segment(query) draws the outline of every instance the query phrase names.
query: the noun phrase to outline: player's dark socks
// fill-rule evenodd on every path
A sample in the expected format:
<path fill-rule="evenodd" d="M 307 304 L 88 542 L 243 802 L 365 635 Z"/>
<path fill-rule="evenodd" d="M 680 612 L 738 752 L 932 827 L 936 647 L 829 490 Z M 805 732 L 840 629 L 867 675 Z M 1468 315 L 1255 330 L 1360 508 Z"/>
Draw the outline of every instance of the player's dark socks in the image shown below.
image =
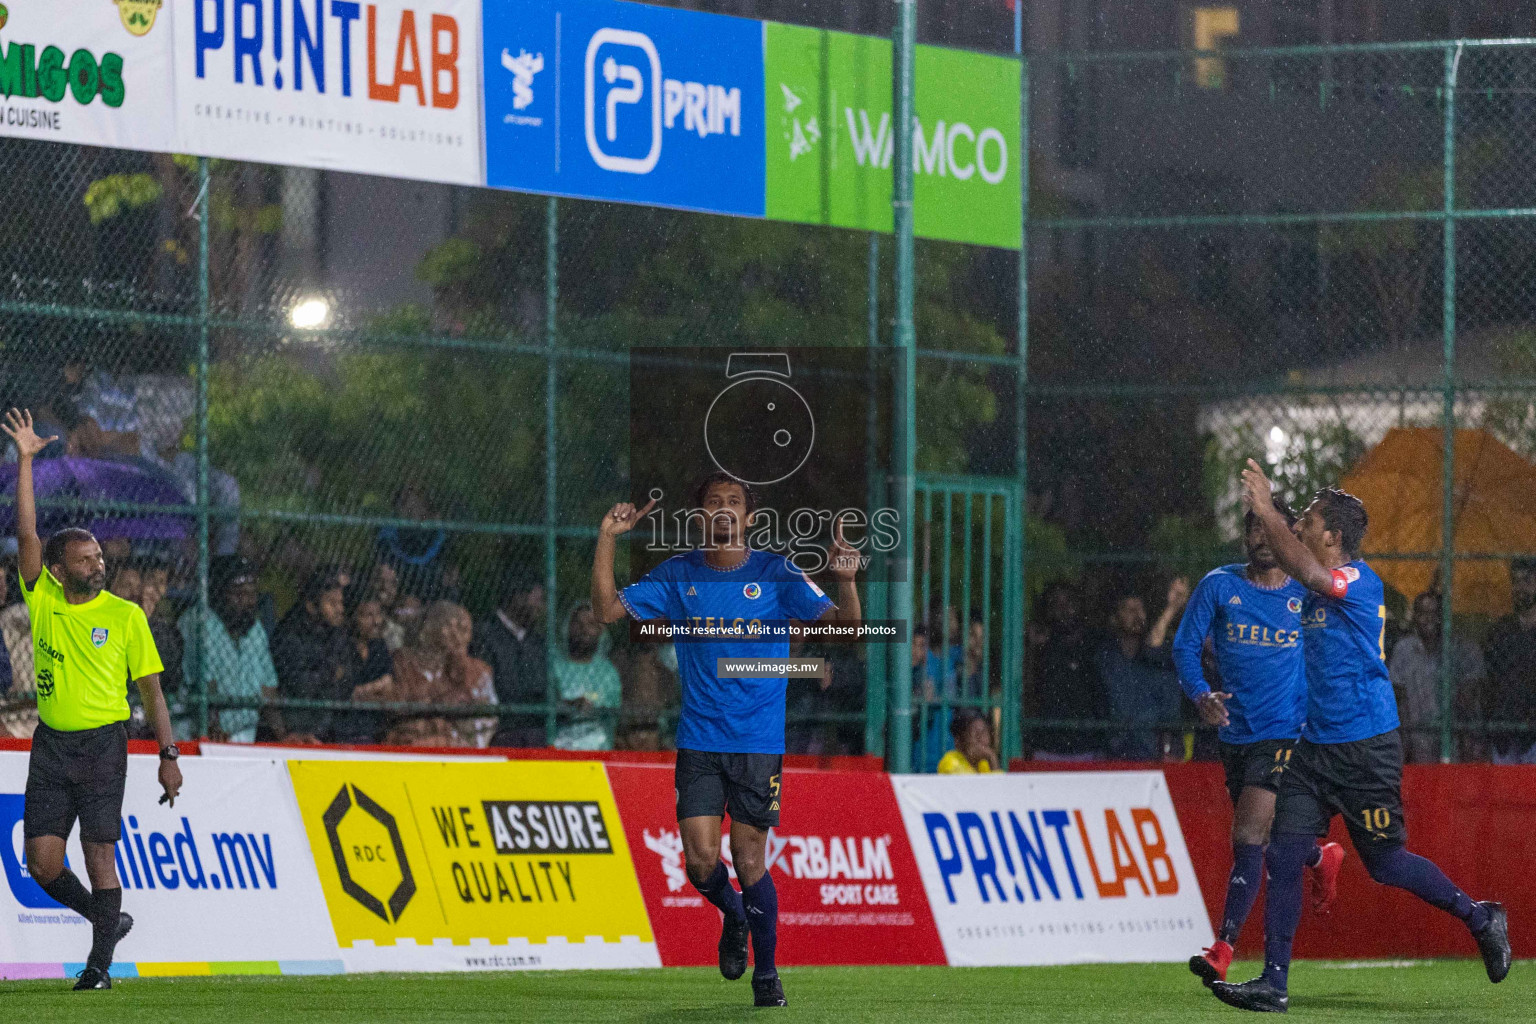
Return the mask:
<path fill-rule="evenodd" d="M 59 876 L 42 888 L 46 894 L 59 903 L 88 920 L 93 920 L 94 908 L 91 894 L 72 871 L 66 867 Z"/>
<path fill-rule="evenodd" d="M 93 941 L 86 965 L 105 972 L 110 966 L 115 948 L 121 923 L 121 888 L 115 887 L 108 889 L 96 888 L 92 894 L 93 912 L 90 919 L 93 926 Z"/>
<path fill-rule="evenodd" d="M 1488 911 L 1480 904 L 1473 901 L 1450 881 L 1440 868 L 1430 860 L 1409 852 L 1405 848 L 1397 847 L 1387 851 L 1363 851 L 1362 859 L 1372 879 L 1379 883 L 1403 889 L 1461 919 L 1474 933 L 1483 929 L 1489 921 Z"/>
<path fill-rule="evenodd" d="M 1314 837 L 1290 834 L 1272 836 L 1265 857 L 1269 880 L 1265 912 L 1265 963 L 1261 979 L 1280 994 L 1286 993 L 1294 937 L 1301 917 L 1303 893 L 1303 871 L 1316 846 Z"/>
<path fill-rule="evenodd" d="M 1264 846 L 1233 843 L 1233 864 L 1229 877 L 1222 923 L 1217 938 L 1229 944 L 1234 944 L 1246 921 L 1259 892 L 1263 873 Z"/>
<path fill-rule="evenodd" d="M 751 935 L 754 955 L 754 979 L 776 975 L 776 930 L 778 914 L 777 894 L 770 874 L 765 873 L 757 882 L 741 891 Z"/>
<path fill-rule="evenodd" d="M 729 918 L 740 920 L 745 918 L 742 896 L 731 883 L 725 863 L 717 861 L 714 871 L 703 885 L 695 884 L 695 888 L 712 904 Z"/>

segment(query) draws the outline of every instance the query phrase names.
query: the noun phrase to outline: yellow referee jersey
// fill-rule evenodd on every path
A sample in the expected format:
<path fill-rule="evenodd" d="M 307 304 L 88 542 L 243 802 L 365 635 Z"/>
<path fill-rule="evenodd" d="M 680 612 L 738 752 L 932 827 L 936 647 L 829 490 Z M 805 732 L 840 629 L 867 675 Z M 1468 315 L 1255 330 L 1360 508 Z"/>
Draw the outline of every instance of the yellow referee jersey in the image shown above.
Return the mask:
<path fill-rule="evenodd" d="M 81 731 L 129 719 L 127 680 L 138 679 L 164 670 L 144 613 L 138 605 L 104 591 L 83 604 L 68 604 L 62 586 L 45 567 L 31 589 L 22 581 L 22 594 L 30 612 L 39 718 L 45 724 L 58 731 Z"/>

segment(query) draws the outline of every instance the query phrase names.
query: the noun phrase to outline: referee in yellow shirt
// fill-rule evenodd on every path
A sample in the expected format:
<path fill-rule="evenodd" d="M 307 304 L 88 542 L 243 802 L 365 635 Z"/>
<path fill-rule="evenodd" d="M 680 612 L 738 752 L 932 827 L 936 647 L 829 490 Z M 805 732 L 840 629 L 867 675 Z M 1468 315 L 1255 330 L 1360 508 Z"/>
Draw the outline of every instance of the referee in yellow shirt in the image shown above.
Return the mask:
<path fill-rule="evenodd" d="M 121 886 L 114 867 L 127 771 L 127 679 L 134 678 L 161 747 L 159 777 L 167 801 L 174 801 L 182 782 L 169 714 L 160 687 L 161 664 L 143 609 L 104 591 L 105 567 L 99 543 L 86 529 L 65 529 L 51 535 L 45 549 L 37 532 L 32 466 L 34 456 L 55 438 L 38 438 L 29 413 L 10 409 L 0 427 L 16 445 L 18 456 L 16 510 L 19 574 L 33 634 L 39 723 L 33 738 L 24 808 L 25 853 L 30 874 L 48 895 L 92 923 L 93 944 L 75 990 L 111 988 L 109 969 L 116 944 L 132 926 L 132 918 L 121 911 Z M 91 891 L 64 865 L 66 839 L 78 817 Z"/>

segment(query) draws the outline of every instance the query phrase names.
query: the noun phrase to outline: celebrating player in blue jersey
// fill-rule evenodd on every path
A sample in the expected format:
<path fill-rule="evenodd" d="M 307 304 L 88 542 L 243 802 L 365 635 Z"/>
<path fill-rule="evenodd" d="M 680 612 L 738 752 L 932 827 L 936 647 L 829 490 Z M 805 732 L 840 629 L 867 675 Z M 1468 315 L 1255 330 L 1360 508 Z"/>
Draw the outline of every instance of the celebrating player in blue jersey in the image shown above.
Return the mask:
<path fill-rule="evenodd" d="M 1208 573 L 1193 593 L 1174 642 L 1173 652 L 1181 686 L 1208 725 L 1217 726 L 1227 787 L 1235 811 L 1232 832 L 1233 859 L 1222 920 L 1214 945 L 1188 961 L 1191 970 L 1207 984 L 1226 978 L 1236 940 L 1258 895 L 1263 873 L 1264 848 L 1268 840 L 1279 785 L 1306 716 L 1306 685 L 1302 654 L 1301 617 L 1306 590 L 1278 566 L 1261 521 L 1251 510 L 1244 518 L 1247 565 L 1227 565 Z M 1344 850 L 1332 842 L 1312 852 L 1314 907 L 1324 913 L 1331 903 Z M 1202 672 L 1202 650 L 1208 638 L 1212 641 L 1223 690 L 1212 691 Z M 1296 516 L 1277 501 L 1275 510 L 1290 525 Z"/>
<path fill-rule="evenodd" d="M 687 873 L 693 885 L 725 916 L 718 948 L 720 973 L 730 981 L 745 973 L 749 931 L 754 955 L 753 991 L 755 1006 L 787 1005 L 774 961 L 778 898 L 764 859 L 768 830 L 779 824 L 787 678 L 722 677 L 717 669 L 724 659 L 787 659 L 790 644 L 781 627 L 785 622 L 835 619 L 846 624 L 859 622 L 860 608 L 855 582 L 858 555 L 844 543 L 838 522 L 828 563 L 838 585 L 836 605 L 786 557 L 748 548 L 744 539 L 757 504 L 752 488 L 726 473 L 714 473 L 699 485 L 694 499 L 706 518 L 705 547 L 672 557 L 623 591 L 615 589 L 614 568 L 615 538 L 633 528 L 656 504 L 654 499 L 638 511 L 629 502 L 614 506 L 602 521 L 593 567 L 591 601 L 601 621 L 665 619 L 674 624 L 723 629 L 758 623 L 777 631 L 773 640 L 732 639 L 685 640 L 677 644 L 683 704 L 676 737 L 676 800 Z M 720 858 L 722 818 L 730 812 L 730 848 L 741 891 L 736 891 Z"/>
<path fill-rule="evenodd" d="M 1294 935 L 1301 913 L 1301 869 L 1335 814 L 1343 814 L 1352 843 L 1374 881 L 1407 890 L 1464 921 L 1475 938 L 1491 982 L 1503 981 L 1512 963 L 1506 915 L 1499 903 L 1472 901 L 1430 861 L 1408 852 L 1401 794 L 1402 754 L 1395 703 L 1385 662 L 1386 613 L 1383 582 L 1358 555 L 1367 527 L 1367 513 L 1360 499 L 1330 487 L 1318 493 L 1293 533 L 1272 503 L 1271 484 L 1252 459 L 1243 474 L 1245 503 L 1259 515 L 1279 566 L 1309 590 L 1301 615 L 1307 688 L 1307 720 L 1288 769 L 1282 775 L 1271 841 L 1266 853 L 1270 884 L 1265 916 L 1266 945 L 1263 975 L 1246 983 L 1215 982 L 1211 988 L 1221 1001 L 1248 1011 L 1286 1012 L 1287 978 Z"/>

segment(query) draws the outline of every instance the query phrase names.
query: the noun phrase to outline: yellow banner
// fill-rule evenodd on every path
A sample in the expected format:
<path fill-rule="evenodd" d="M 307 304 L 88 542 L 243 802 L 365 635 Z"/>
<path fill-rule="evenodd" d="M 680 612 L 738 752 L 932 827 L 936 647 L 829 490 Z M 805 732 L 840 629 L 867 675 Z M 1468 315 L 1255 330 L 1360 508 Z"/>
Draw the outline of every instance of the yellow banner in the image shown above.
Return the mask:
<path fill-rule="evenodd" d="M 552 761 L 481 763 L 291 761 L 289 769 L 338 942 L 344 949 L 362 941 L 375 945 L 491 942 L 654 942 L 613 795 L 601 763 Z"/>

